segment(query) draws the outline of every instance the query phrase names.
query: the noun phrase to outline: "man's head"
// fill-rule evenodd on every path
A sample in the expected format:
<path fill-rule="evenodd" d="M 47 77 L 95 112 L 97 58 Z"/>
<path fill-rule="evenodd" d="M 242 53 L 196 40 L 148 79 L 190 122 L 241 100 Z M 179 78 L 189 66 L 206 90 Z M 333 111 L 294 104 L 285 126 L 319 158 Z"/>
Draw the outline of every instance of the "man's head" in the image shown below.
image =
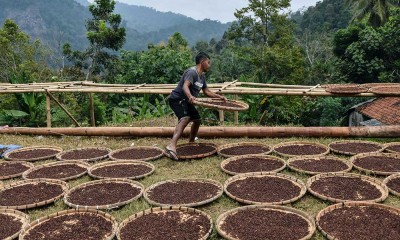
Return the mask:
<path fill-rule="evenodd" d="M 211 65 L 211 63 L 209 55 L 203 52 L 199 52 L 196 56 L 195 61 L 196 61 L 196 65 L 201 65 L 202 70 L 205 72 L 207 72 L 209 69 Z"/>

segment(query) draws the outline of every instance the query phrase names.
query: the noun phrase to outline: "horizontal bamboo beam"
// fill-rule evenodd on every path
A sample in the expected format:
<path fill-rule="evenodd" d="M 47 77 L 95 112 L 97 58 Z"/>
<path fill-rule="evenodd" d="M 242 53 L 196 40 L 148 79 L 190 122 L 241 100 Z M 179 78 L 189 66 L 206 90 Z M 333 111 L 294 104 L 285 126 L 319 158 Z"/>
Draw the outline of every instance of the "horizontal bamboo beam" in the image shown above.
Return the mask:
<path fill-rule="evenodd" d="M 334 138 L 341 137 L 351 137 L 364 138 L 377 137 L 382 138 L 387 137 L 391 138 L 400 137 L 400 125 L 395 126 L 354 127 L 200 127 L 198 135 L 205 138 L 222 137 L 236 138 L 241 137 L 251 137 L 255 138 L 266 137 L 330 137 Z M 174 131 L 174 127 L 91 127 L 69 128 L 37 128 L 12 127 L 0 130 L 0 134 L 16 134 L 39 135 L 60 135 L 83 136 L 119 136 L 142 137 L 171 137 Z M 186 127 L 184 135 L 188 137 L 190 129 Z"/>

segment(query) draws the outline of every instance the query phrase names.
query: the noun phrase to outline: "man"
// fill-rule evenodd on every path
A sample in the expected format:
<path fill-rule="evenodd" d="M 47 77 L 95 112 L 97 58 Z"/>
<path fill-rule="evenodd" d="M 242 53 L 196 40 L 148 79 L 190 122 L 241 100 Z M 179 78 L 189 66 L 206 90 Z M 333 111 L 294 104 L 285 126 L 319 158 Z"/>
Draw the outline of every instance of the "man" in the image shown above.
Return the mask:
<path fill-rule="evenodd" d="M 205 73 L 209 71 L 211 64 L 210 58 L 205 52 L 199 52 L 195 58 L 196 66 L 187 69 L 183 74 L 176 88 L 171 93 L 168 98 L 170 107 L 178 118 L 178 123 L 174 131 L 174 133 L 170 143 L 166 148 L 166 152 L 167 156 L 175 160 L 178 160 L 176 149 L 177 143 L 187 125 L 191 122 L 193 122 L 191 128 L 189 142 L 194 142 L 196 136 L 198 132 L 201 122 L 201 118 L 198 111 L 193 104 L 201 89 L 205 95 L 212 98 L 219 98 L 226 101 L 225 97 L 210 91 L 206 84 Z"/>

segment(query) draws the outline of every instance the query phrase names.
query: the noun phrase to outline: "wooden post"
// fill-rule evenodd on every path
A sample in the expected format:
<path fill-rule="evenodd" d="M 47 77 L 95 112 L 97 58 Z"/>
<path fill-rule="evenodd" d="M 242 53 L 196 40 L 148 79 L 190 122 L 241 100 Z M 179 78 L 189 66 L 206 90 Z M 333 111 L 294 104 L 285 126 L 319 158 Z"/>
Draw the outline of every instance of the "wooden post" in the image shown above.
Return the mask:
<path fill-rule="evenodd" d="M 234 111 L 234 125 L 236 125 L 237 127 L 238 123 L 238 111 Z M 238 95 L 235 94 L 234 96 L 234 100 L 237 100 L 238 99 Z"/>
<path fill-rule="evenodd" d="M 90 111 L 91 126 L 95 127 L 93 126 L 95 126 L 95 122 L 94 107 L 94 102 L 92 93 L 89 93 L 89 97 Z"/>
<path fill-rule="evenodd" d="M 46 119 L 47 124 L 47 128 L 51 128 L 51 104 L 49 95 L 46 94 L 46 109 L 47 121 Z"/>
<path fill-rule="evenodd" d="M 77 121 L 61 103 L 47 90 L 46 89 L 47 93 L 47 96 L 54 100 L 64 111 L 72 120 L 78 128 L 79 127 L 80 127 L 79 123 Z"/>
<path fill-rule="evenodd" d="M 224 111 L 222 110 L 218 110 L 219 114 L 219 120 L 221 125 L 224 125 Z"/>

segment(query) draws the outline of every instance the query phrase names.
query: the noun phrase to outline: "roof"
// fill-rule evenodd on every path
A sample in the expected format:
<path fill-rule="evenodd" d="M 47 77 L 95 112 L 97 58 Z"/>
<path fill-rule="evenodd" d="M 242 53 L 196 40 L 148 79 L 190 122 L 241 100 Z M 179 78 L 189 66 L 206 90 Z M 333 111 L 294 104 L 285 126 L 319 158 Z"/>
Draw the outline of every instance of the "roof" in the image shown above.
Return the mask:
<path fill-rule="evenodd" d="M 385 98 L 378 98 L 371 102 L 358 107 L 356 110 L 357 111 L 364 115 L 377 120 L 385 124 L 390 125 L 400 125 L 400 97 L 387 97 Z"/>

